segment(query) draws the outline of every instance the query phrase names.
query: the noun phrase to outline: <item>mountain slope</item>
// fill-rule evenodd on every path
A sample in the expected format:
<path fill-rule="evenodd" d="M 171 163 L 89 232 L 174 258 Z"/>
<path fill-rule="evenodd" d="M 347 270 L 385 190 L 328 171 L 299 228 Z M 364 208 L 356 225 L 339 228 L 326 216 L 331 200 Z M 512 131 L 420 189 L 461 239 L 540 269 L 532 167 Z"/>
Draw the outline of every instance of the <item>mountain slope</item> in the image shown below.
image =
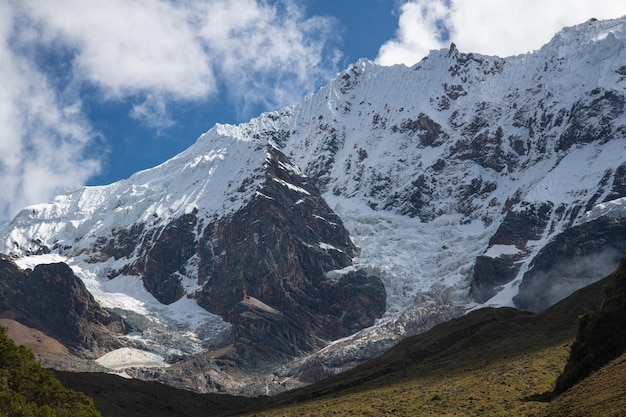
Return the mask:
<path fill-rule="evenodd" d="M 614 417 L 623 415 L 626 410 L 626 385 L 615 382 L 626 380 L 626 355 L 623 354 L 594 372 L 586 378 L 554 399 L 548 406 L 544 415 L 548 417 L 583 417 L 591 415 Z"/>
<path fill-rule="evenodd" d="M 510 308 L 496 309 L 486 308 L 440 325 L 425 333 L 408 338 L 380 357 L 354 369 L 319 383 L 270 398 L 253 399 L 185 393 L 157 384 L 129 381 L 121 384 L 118 376 L 60 373 L 59 377 L 68 385 L 94 396 L 96 404 L 112 416 L 133 415 L 140 402 L 148 401 L 141 407 L 152 415 L 198 415 L 201 410 L 211 410 L 210 415 L 304 415 L 353 415 L 359 411 L 376 415 L 442 415 L 461 411 L 474 415 L 501 413 L 508 415 L 559 416 L 583 416 L 587 415 L 618 416 L 626 410 L 621 384 L 615 384 L 626 372 L 622 355 L 549 402 L 550 393 L 567 360 L 570 344 L 580 326 L 589 320 L 579 318 L 584 313 L 597 308 L 615 298 L 613 275 L 578 291 L 539 315 L 521 312 Z M 181 394 L 186 399 L 180 402 Z M 622 266 L 616 274 L 623 272 Z"/>
<path fill-rule="evenodd" d="M 603 280 L 580 290 L 539 315 L 508 308 L 495 309 L 491 308 L 481 309 L 439 325 L 424 333 L 406 339 L 380 357 L 330 379 L 267 399 L 261 399 L 254 409 L 237 415 L 281 416 L 286 415 L 353 415 L 361 413 L 376 415 L 444 415 L 462 411 L 469 415 L 542 415 L 548 405 L 543 398 L 545 393 L 551 390 L 566 361 L 569 343 L 577 332 L 577 316 L 600 305 L 604 297 L 603 288 L 608 280 Z"/>
<path fill-rule="evenodd" d="M 44 370 L 36 361 L 34 355 L 22 346 L 16 346 L 14 342 L 7 337 L 5 328 L 0 326 L 0 373 L 1 377 L 0 414 L 7 416 L 46 416 L 55 417 L 70 416 L 74 417 L 85 416 L 100 416 L 100 414 L 94 407 L 92 400 L 84 394 L 67 389 L 49 372 Z"/>
<path fill-rule="evenodd" d="M 169 364 L 158 372 L 137 362 L 128 367 L 137 377 L 156 378 L 198 391 L 221 390 L 246 394 L 275 393 L 343 371 L 386 350 L 400 340 L 482 305 L 516 306 L 541 311 L 575 289 L 598 280 L 618 264 L 621 244 L 608 237 L 621 235 L 626 204 L 625 19 L 591 21 L 563 30 L 538 51 L 506 59 L 461 52 L 455 47 L 434 52 L 413 67 L 381 67 L 362 59 L 301 103 L 259 117 L 238 126 L 216 125 L 184 152 L 161 165 L 105 187 L 85 187 L 47 203 L 26 208 L 0 230 L 0 251 L 12 255 L 23 269 L 44 262 L 67 262 L 102 306 L 122 316 L 133 331 L 124 338 L 162 357 Z M 567 269 L 547 270 L 546 265 L 586 264 L 583 275 Z M 259 378 L 241 381 L 236 372 L 256 368 Z M 535 304 L 533 294 L 543 290 L 551 295 Z"/>
<path fill-rule="evenodd" d="M 182 393 L 178 390 L 153 383 L 120 380 L 118 376 L 69 373 L 59 373 L 59 378 L 67 385 L 91 395 L 102 411 L 113 416 L 133 415 L 139 405 L 151 415 L 201 415 L 202 406 L 208 415 L 234 414 L 239 415 L 353 415 L 361 411 L 376 415 L 440 415 L 461 410 L 479 415 L 497 411 L 514 415 L 529 415 L 531 410 L 541 415 L 550 405 L 540 397 L 552 388 L 566 361 L 570 343 L 576 334 L 580 315 L 601 305 L 607 280 L 603 280 L 580 290 L 539 315 L 508 308 L 485 308 L 436 326 L 429 331 L 406 339 L 381 356 L 351 370 L 315 384 L 271 397 L 245 398 L 223 395 Z"/>
<path fill-rule="evenodd" d="M 385 311 L 385 290 L 377 278 L 358 274 L 335 280 L 326 279 L 325 272 L 350 265 L 355 249 L 340 219 L 330 210 L 313 185 L 270 143 L 226 136 L 228 128 L 217 127 L 186 152 L 158 167 L 107 187 L 84 188 L 70 195 L 59 197 L 52 203 L 32 207 L 22 212 L 9 226 L 5 239 L 14 255 L 55 256 L 69 262 L 86 280 L 87 286 L 104 306 L 121 314 L 136 332 L 157 333 L 153 340 L 143 337 L 151 349 L 173 348 L 179 351 L 165 352 L 170 358 L 199 352 L 211 346 L 234 343 L 241 359 L 249 356 L 245 349 L 260 350 L 266 356 L 294 355 L 321 347 L 329 340 L 338 338 L 372 324 Z M 147 298 L 154 306 L 146 312 L 134 311 L 125 296 L 141 305 Z M 361 309 L 342 298 L 342 291 L 351 293 L 368 309 Z M 176 329 L 195 332 L 191 342 L 183 332 L 172 342 L 166 339 Z M 137 288 L 137 277 L 145 289 Z"/>
<path fill-rule="evenodd" d="M 626 328 L 626 256 L 624 256 L 619 268 L 611 276 L 611 281 L 607 288 L 607 296 L 599 310 L 589 313 L 582 317 L 577 338 L 572 347 L 572 351 L 566 367 L 556 384 L 555 392 L 561 393 L 617 357 L 621 356 L 626 348 L 626 336 L 623 335 Z"/>
<path fill-rule="evenodd" d="M 124 334 L 126 329 L 121 318 L 104 310 L 97 304 L 80 279 L 76 277 L 68 266 L 63 263 L 38 265 L 32 270 L 24 271 L 8 259 L 0 255 L 0 317 L 14 319 L 25 325 L 42 330 L 62 342 L 73 354 L 93 359 L 121 345 L 118 337 Z"/>

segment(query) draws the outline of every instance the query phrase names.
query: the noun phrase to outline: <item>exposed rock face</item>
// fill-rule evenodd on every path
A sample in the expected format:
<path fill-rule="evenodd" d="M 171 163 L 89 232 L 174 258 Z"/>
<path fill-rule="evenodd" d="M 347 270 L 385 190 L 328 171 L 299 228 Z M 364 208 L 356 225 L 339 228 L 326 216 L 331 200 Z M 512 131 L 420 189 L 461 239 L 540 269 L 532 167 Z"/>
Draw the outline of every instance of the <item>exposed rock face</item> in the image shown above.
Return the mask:
<path fill-rule="evenodd" d="M 496 258 L 486 256 L 477 256 L 473 271 L 473 277 L 470 293 L 475 302 L 484 303 L 498 293 L 498 287 L 511 281 L 517 274 L 519 270 L 519 255 L 502 255 Z"/>
<path fill-rule="evenodd" d="M 328 310 L 334 315 L 340 317 L 341 322 L 334 330 L 330 329 L 332 339 L 337 339 L 354 333 L 373 324 L 376 319 L 380 318 L 385 311 L 386 295 L 385 287 L 379 278 L 367 274 L 360 270 L 347 273 L 337 281 L 327 281 L 323 283 L 321 298 L 328 303 Z"/>
<path fill-rule="evenodd" d="M 470 294 L 475 301 L 482 303 L 494 296 L 498 291 L 498 287 L 513 280 L 517 275 L 521 265 L 519 261 L 527 254 L 526 247 L 529 241 L 538 240 L 542 235 L 549 221 L 552 204 L 531 204 L 518 211 L 509 211 L 495 233 L 489 241 L 489 246 L 500 245 L 514 246 L 518 251 L 517 253 L 505 254 L 496 257 L 484 256 L 477 257 L 473 272 Z"/>
<path fill-rule="evenodd" d="M 596 312 L 589 313 L 583 316 L 580 322 L 578 335 L 571 349 L 570 357 L 562 374 L 557 380 L 555 392 L 560 393 L 566 390 L 624 352 L 626 345 L 626 254 L 622 259 L 618 269 L 613 273 L 612 281 L 606 291 L 607 296 L 600 310 Z"/>
<path fill-rule="evenodd" d="M 284 169 L 292 165 L 277 149 L 271 149 L 265 181 L 254 199 L 231 218 L 205 228 L 200 244 L 199 275 L 203 281 L 203 288 L 198 296 L 198 304 L 234 323 L 234 340 L 247 349 L 269 349 L 284 355 L 293 355 L 314 350 L 325 345 L 326 341 L 342 337 L 371 324 L 385 312 L 385 294 L 383 285 L 377 278 L 351 274 L 336 282 L 325 277 L 326 272 L 348 266 L 355 253 L 355 248 L 341 221 L 329 208 L 313 184 L 295 170 Z M 349 293 L 355 304 L 337 299 L 337 295 Z"/>
<path fill-rule="evenodd" d="M 253 197 L 235 213 L 209 222 L 199 218 L 197 208 L 158 227 L 147 227 L 145 223 L 136 223 L 124 229 L 116 229 L 109 239 L 97 241 L 91 250 L 99 257 L 129 258 L 134 254 L 134 261 L 109 274 L 110 278 L 123 274 L 141 276 L 146 289 L 162 303 L 171 304 L 185 295 L 180 276 L 196 276 L 199 289 L 195 295 L 199 305 L 220 316 L 233 325 L 231 339 L 235 345 L 238 357 L 251 365 L 273 357 L 292 357 L 321 348 L 329 341 L 346 336 L 372 324 L 385 313 L 386 295 L 382 282 L 377 278 L 358 271 L 349 273 L 337 280 L 326 278 L 326 272 L 350 266 L 356 249 L 340 218 L 330 209 L 316 187 L 275 147 L 268 145 L 265 165 L 257 173 L 261 180 Z M 255 182 L 251 180 L 238 186 L 241 193 Z"/>
<path fill-rule="evenodd" d="M 605 201 L 613 200 L 618 198 L 622 196 L 626 196 L 626 162 L 616 168 L 614 175 L 612 187 L 611 192 Z"/>
<path fill-rule="evenodd" d="M 516 306 L 521 309 L 536 312 L 543 311 L 561 299 L 566 295 L 607 276 L 614 270 L 619 263 L 622 252 L 626 247 L 626 219 L 613 219 L 602 217 L 597 219 L 566 230 L 549 243 L 537 254 L 529 271 L 525 273 L 518 294 L 514 299 Z"/>
<path fill-rule="evenodd" d="M 624 96 L 614 91 L 606 91 L 598 88 L 593 90 L 584 98 L 574 104 L 570 110 L 568 117 L 568 126 L 559 138 L 558 146 L 560 150 L 566 150 L 575 144 L 584 143 L 589 143 L 595 141 L 601 141 L 605 142 L 613 139 L 615 134 L 622 130 L 614 125 L 614 120 L 624 112 Z"/>
<path fill-rule="evenodd" d="M 197 209 L 194 211 L 177 218 L 168 223 L 165 227 L 152 229 L 142 234 L 141 243 L 138 252 L 137 261 L 123 269 L 122 272 L 133 275 L 141 275 L 145 288 L 160 301 L 165 304 L 170 304 L 181 298 L 184 294 L 184 290 L 181 285 L 179 274 L 185 275 L 187 272 L 185 266 L 191 257 L 197 253 L 196 231 L 198 227 Z M 143 232 L 143 227 L 133 226 L 138 232 Z"/>
<path fill-rule="evenodd" d="M 13 319 L 26 325 L 44 332 L 60 341 L 74 353 L 83 356 L 97 355 L 121 345 L 117 337 L 125 332 L 126 328 L 121 318 L 102 309 L 87 290 L 82 282 L 65 263 L 37 265 L 33 270 L 22 270 L 3 255 L 0 259 L 0 316 Z"/>

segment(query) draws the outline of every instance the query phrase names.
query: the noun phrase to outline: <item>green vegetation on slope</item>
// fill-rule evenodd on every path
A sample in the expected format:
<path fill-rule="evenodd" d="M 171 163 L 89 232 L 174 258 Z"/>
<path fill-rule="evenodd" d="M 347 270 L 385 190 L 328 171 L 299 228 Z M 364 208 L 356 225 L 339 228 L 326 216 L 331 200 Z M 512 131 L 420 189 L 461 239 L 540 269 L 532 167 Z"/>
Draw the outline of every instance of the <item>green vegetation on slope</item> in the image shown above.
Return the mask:
<path fill-rule="evenodd" d="M 91 399 L 85 395 L 65 388 L 50 372 L 46 371 L 36 362 L 33 354 L 23 346 L 17 346 L 12 340 L 7 337 L 5 328 L 0 326 L 0 416 L 21 417 L 82 417 L 101 416 L 95 408 Z"/>
<path fill-rule="evenodd" d="M 367 387 L 356 387 L 300 403 L 284 405 L 270 409 L 246 414 L 252 416 L 399 416 L 540 416 L 547 405 L 545 402 L 529 400 L 552 389 L 555 380 L 566 360 L 567 348 L 562 346 L 508 358 L 499 358 L 493 361 L 487 359 L 473 367 L 456 369 L 448 368 L 422 374 L 413 374 L 413 369 L 395 377 L 366 384 Z"/>
<path fill-rule="evenodd" d="M 626 355 L 620 356 L 555 398 L 553 392 L 557 378 L 564 368 L 570 354 L 570 346 L 577 334 L 580 316 L 601 306 L 608 290 L 609 298 L 616 294 L 606 279 L 583 289 L 539 315 L 508 308 L 478 310 L 435 327 L 426 333 L 408 338 L 381 356 L 356 368 L 319 383 L 271 397 L 253 399 L 220 395 L 202 395 L 178 390 L 155 383 L 127 380 L 104 374 L 91 375 L 59 373 L 65 384 L 90 394 L 100 409 L 109 416 L 214 416 L 228 415 L 263 416 L 503 416 L 547 417 L 626 416 Z"/>
<path fill-rule="evenodd" d="M 547 407 L 544 417 L 623 417 L 626 413 L 626 354 L 623 354 L 591 374 L 572 387 L 555 398 Z"/>

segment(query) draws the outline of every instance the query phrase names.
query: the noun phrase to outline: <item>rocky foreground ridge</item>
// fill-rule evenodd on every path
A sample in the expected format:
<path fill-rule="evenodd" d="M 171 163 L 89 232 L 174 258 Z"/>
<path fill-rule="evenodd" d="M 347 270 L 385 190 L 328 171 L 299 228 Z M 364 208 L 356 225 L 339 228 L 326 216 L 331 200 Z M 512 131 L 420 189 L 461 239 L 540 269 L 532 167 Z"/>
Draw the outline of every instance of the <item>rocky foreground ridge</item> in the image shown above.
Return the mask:
<path fill-rule="evenodd" d="M 52 259 L 66 262 L 104 309 L 122 317 L 128 329 L 121 341 L 161 356 L 165 363 L 155 368 L 135 361 L 123 371 L 141 378 L 156 379 L 194 390 L 255 394 L 277 392 L 331 375 L 377 355 L 401 339 L 480 306 L 514 306 L 540 312 L 578 288 L 604 277 L 617 267 L 624 245 L 626 194 L 626 47 L 626 20 L 589 21 L 561 31 L 543 48 L 528 54 L 504 58 L 460 52 L 453 44 L 448 50 L 435 51 L 414 66 L 381 67 L 361 59 L 302 103 L 260 116 L 239 126 L 216 125 L 184 152 L 161 165 L 105 187 L 85 187 L 46 203 L 26 208 L 0 230 L 0 250 L 25 269 Z M 240 379 L 240 369 L 255 377 Z"/>

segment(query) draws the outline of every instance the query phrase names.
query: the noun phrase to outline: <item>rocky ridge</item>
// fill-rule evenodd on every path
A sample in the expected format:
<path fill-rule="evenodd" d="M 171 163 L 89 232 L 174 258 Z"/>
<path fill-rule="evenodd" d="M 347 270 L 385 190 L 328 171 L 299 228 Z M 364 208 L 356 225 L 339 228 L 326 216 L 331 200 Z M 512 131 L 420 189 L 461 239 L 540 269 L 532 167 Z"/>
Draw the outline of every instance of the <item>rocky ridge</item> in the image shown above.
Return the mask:
<path fill-rule="evenodd" d="M 46 333 L 59 341 L 76 356 L 94 359 L 109 351 L 122 346 L 119 337 L 126 332 L 126 326 L 121 318 L 101 308 L 79 279 L 66 264 L 62 263 L 37 265 L 34 269 L 22 270 L 9 259 L 3 256 L 0 259 L 0 317 L 12 319 L 32 328 L 45 329 Z"/>

